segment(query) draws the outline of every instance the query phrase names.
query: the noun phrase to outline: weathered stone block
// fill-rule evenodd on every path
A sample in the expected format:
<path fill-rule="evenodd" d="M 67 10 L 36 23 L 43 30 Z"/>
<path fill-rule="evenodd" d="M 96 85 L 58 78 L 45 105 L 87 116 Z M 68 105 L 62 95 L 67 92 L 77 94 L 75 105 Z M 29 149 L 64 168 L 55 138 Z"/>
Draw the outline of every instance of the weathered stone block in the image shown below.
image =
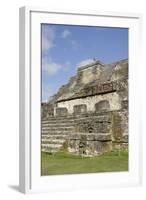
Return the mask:
<path fill-rule="evenodd" d="M 103 100 L 103 101 L 98 102 L 100 103 L 95 104 L 95 108 L 96 112 L 106 111 L 110 111 L 110 105 L 108 101 L 107 100 Z"/>
<path fill-rule="evenodd" d="M 54 116 L 54 108 L 52 104 L 48 103 L 42 103 L 41 106 L 41 116 L 42 118 L 46 118 Z"/>
<path fill-rule="evenodd" d="M 110 134 L 96 134 L 95 136 L 95 140 L 100 141 L 104 141 L 102 142 L 107 141 L 111 141 L 112 139 L 112 135 Z"/>
<path fill-rule="evenodd" d="M 68 112 L 67 108 L 59 107 L 61 108 L 56 108 L 56 116 L 67 116 Z"/>
<path fill-rule="evenodd" d="M 74 108 L 74 114 L 80 114 L 88 112 L 87 111 L 87 106 L 84 104 L 80 104 L 82 105 L 75 105 Z"/>

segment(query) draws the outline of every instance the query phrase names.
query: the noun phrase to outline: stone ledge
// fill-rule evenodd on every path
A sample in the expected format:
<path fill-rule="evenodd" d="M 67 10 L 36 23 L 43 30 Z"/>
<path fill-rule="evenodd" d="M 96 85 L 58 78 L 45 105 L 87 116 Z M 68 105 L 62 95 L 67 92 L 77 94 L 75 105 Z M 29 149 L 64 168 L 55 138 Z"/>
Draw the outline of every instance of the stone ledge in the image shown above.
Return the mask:
<path fill-rule="evenodd" d="M 69 140 L 79 140 L 94 141 L 111 141 L 112 139 L 112 138 L 111 134 L 104 134 L 100 133 L 102 134 L 93 133 L 89 134 L 91 133 L 73 133 L 70 137 L 69 135 Z"/>

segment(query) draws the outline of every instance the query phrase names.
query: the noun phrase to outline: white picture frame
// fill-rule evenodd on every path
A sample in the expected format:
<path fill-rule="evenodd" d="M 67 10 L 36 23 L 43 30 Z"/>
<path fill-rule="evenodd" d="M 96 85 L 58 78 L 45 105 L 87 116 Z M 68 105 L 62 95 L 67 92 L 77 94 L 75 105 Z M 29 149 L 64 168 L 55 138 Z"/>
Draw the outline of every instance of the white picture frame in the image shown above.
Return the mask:
<path fill-rule="evenodd" d="M 141 66 L 139 66 L 140 61 L 141 29 L 141 21 L 142 17 L 140 14 L 122 13 L 91 11 L 57 11 L 48 9 L 28 7 L 20 8 L 20 144 L 20 158 L 19 156 L 20 172 L 19 176 L 20 182 L 20 191 L 24 193 L 59 191 L 65 191 L 79 189 L 95 189 L 103 187 L 118 187 L 140 185 L 142 180 L 142 134 L 140 130 L 140 102 L 139 97 L 140 93 L 139 72 Z M 41 177 L 40 162 L 41 157 L 40 152 L 41 145 L 40 120 L 40 39 L 40 23 L 70 24 L 79 25 L 92 25 L 112 27 L 124 27 L 129 28 L 129 117 L 129 131 L 130 135 L 129 142 L 129 172 L 101 173 L 70 175 L 49 176 Z"/>

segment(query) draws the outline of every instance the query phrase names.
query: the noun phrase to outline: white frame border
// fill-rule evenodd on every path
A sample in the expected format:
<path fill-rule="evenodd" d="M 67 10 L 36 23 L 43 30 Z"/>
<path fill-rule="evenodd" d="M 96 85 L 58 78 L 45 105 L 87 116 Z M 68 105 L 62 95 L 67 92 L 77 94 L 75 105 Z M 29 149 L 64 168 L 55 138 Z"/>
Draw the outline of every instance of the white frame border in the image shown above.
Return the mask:
<path fill-rule="evenodd" d="M 68 181 L 72 178 L 73 183 L 78 177 L 82 177 L 85 182 L 88 175 L 88 181 L 92 181 L 93 175 L 96 174 L 78 175 L 72 175 L 54 176 L 53 178 L 49 176 L 46 178 L 51 180 L 50 184 L 55 184 L 50 190 L 44 184 L 44 188 L 34 187 L 32 185 L 32 181 L 34 177 L 32 178 L 32 158 L 31 146 L 33 142 L 31 132 L 32 125 L 31 116 L 31 79 L 33 75 L 34 71 L 32 73 L 31 64 L 32 50 L 30 33 L 32 24 L 31 23 L 31 12 L 42 13 L 62 14 L 69 15 L 92 16 L 100 16 L 110 18 L 118 18 L 138 20 L 137 34 L 139 42 L 137 45 L 137 57 L 134 64 L 137 66 L 139 60 L 140 54 L 140 48 L 141 43 L 140 36 L 142 16 L 140 14 L 122 13 L 111 12 L 83 11 L 74 11 L 70 10 L 66 11 L 64 10 L 60 11 L 47 9 L 27 7 L 22 7 L 24 8 L 20 8 L 20 25 L 19 23 L 20 31 L 20 139 L 19 143 L 20 155 L 19 159 L 20 171 L 19 177 L 20 187 L 20 191 L 24 193 L 41 192 L 60 190 L 70 190 L 72 187 L 67 187 L 67 184 L 63 184 L 63 187 L 60 187 L 60 184 L 57 184 L 58 180 L 64 178 Z M 112 187 L 121 186 L 139 185 L 142 181 L 142 133 L 139 134 L 137 148 L 138 157 L 137 164 L 137 176 L 132 178 L 127 181 L 123 179 L 118 185 L 119 178 L 117 175 L 117 184 L 113 183 L 109 184 L 105 183 L 99 184 L 78 185 L 72 189 L 92 189 L 102 187 Z M 140 90 L 140 84 L 137 84 L 134 93 L 136 90 L 136 102 L 139 102 L 138 96 L 141 95 L 138 91 Z M 139 73 L 139 66 L 133 75 L 137 74 L 136 81 L 140 80 Z M 141 111 L 139 106 L 135 114 L 139 114 L 136 119 L 139 121 Z M 106 173 L 111 180 L 115 173 Z M 128 178 L 127 174 L 125 177 L 124 174 L 122 174 L 121 178 Z M 136 127 L 138 131 L 140 129 L 138 123 Z M 102 174 L 98 174 L 98 177 L 102 176 Z"/>

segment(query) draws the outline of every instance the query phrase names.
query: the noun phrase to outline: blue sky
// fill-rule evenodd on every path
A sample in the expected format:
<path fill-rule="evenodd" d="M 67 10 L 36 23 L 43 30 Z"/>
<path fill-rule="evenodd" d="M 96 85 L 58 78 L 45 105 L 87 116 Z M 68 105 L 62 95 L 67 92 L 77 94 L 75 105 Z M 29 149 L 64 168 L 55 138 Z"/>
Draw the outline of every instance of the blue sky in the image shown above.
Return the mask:
<path fill-rule="evenodd" d="M 66 84 L 71 76 L 75 75 L 78 67 L 79 66 L 93 62 L 93 59 L 99 60 L 104 63 L 112 63 L 124 59 L 128 59 L 128 29 L 124 28 L 117 28 L 95 27 L 80 26 L 62 25 L 42 24 L 42 78 L 42 101 L 47 101 L 49 96 L 54 95 L 63 84 Z"/>

